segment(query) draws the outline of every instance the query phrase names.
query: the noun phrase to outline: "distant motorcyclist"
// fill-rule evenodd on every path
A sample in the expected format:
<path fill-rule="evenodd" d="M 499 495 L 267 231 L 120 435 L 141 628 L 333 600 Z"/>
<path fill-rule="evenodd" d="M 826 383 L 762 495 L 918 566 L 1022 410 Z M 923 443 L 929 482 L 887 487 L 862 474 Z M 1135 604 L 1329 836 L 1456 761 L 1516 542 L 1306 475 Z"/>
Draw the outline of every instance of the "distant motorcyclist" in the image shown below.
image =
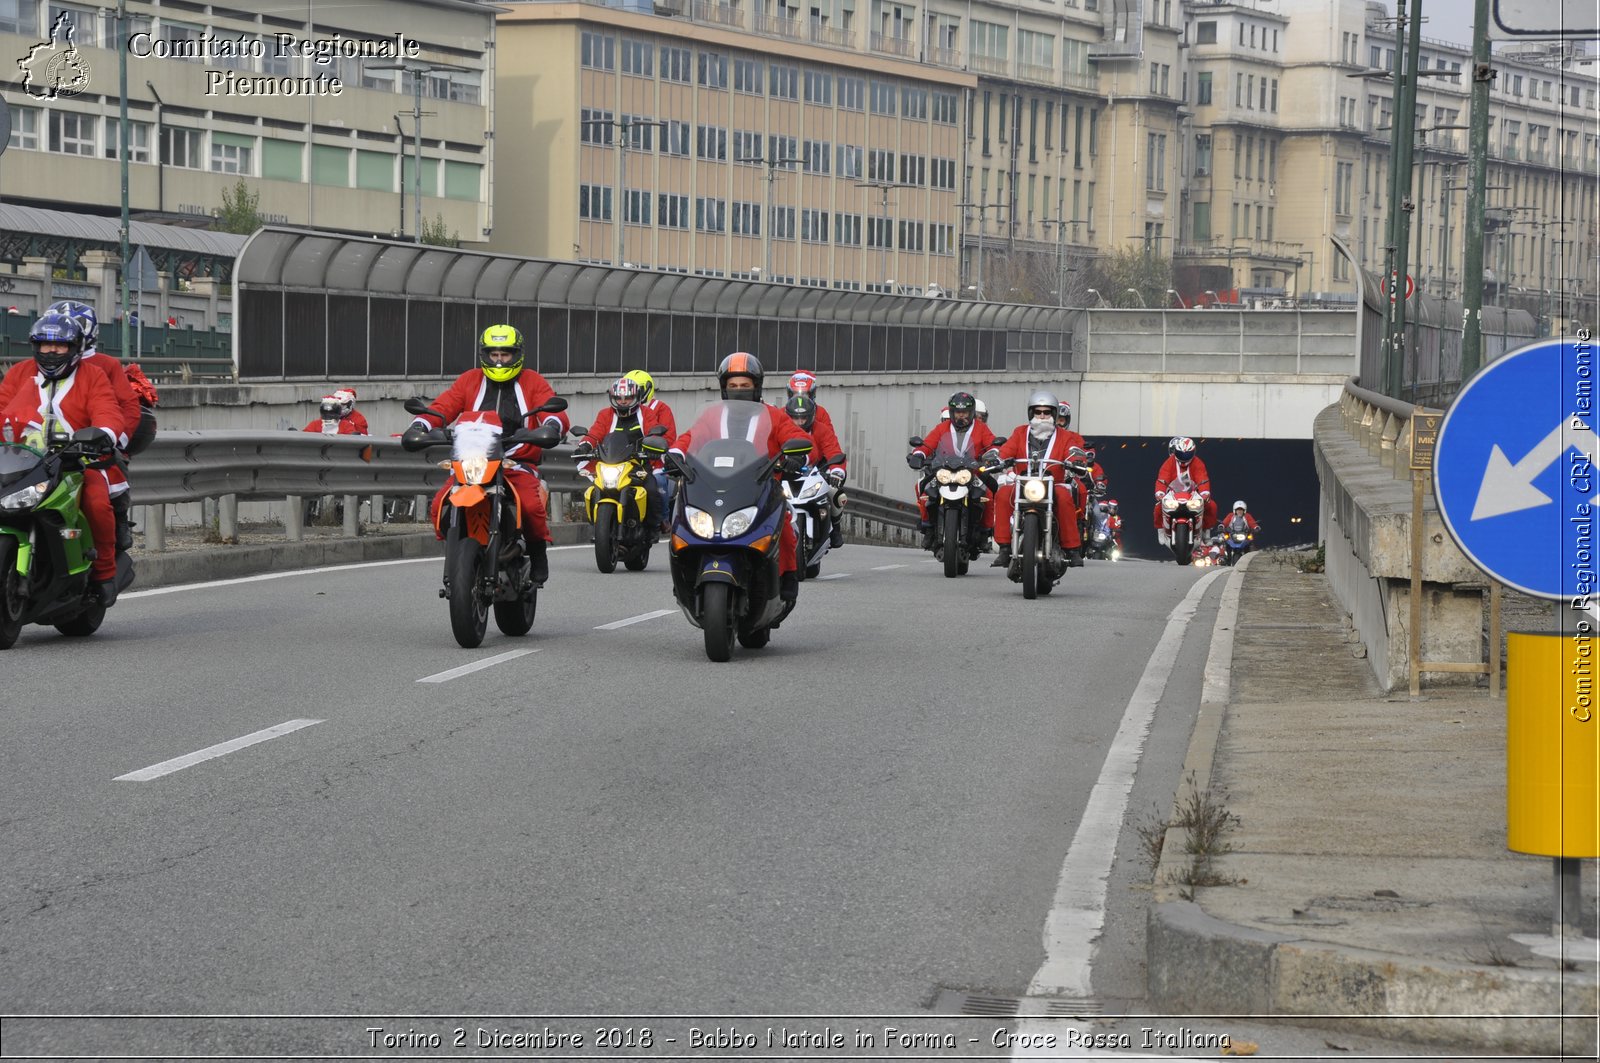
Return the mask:
<path fill-rule="evenodd" d="M 986 404 L 980 399 L 975 399 L 976 416 L 977 420 L 987 425 L 988 421 L 988 409 Z"/>
<path fill-rule="evenodd" d="M 831 427 L 822 421 L 820 407 L 806 391 L 791 395 L 784 409 L 793 422 L 813 438 L 813 446 L 808 462 L 823 470 L 828 484 L 828 500 L 830 531 L 830 547 L 836 549 L 843 545 L 842 506 L 838 501 L 840 490 L 845 480 L 846 470 L 843 462 L 830 463 L 829 459 L 843 455 L 843 450 Z"/>
<path fill-rule="evenodd" d="M 1211 494 L 1209 475 L 1203 460 L 1199 458 L 1194 440 L 1190 437 L 1174 436 L 1168 443 L 1169 455 L 1159 471 L 1154 484 L 1155 502 L 1153 521 L 1157 533 L 1163 533 L 1164 523 L 1161 500 L 1173 485 L 1185 482 L 1205 500 L 1200 527 L 1201 533 L 1216 523 L 1216 506 Z"/>
<path fill-rule="evenodd" d="M 816 376 L 809 371 L 800 370 L 790 375 L 787 384 L 789 398 L 804 395 L 809 397 L 814 405 L 816 431 L 811 433 L 819 440 L 819 446 L 825 458 L 846 452 L 839 443 L 831 416 L 825 407 L 816 401 L 819 386 Z M 835 501 L 847 477 L 847 463 L 841 462 L 828 468 L 826 475 L 832 490 L 830 499 Z M 843 530 L 840 521 L 841 508 L 831 500 L 830 509 L 833 521 L 833 531 L 830 537 L 830 547 L 839 549 L 843 544 Z M 820 440 L 832 440 L 825 443 Z"/>
<path fill-rule="evenodd" d="M 951 395 L 945 408 L 948 420 L 942 420 L 907 457 L 907 463 L 912 469 L 921 470 L 929 457 L 936 454 L 942 444 L 953 452 L 979 460 L 983 454 L 999 445 L 999 438 L 977 416 L 978 400 L 968 392 L 959 391 Z M 919 529 L 924 536 L 923 549 L 931 549 L 934 532 L 925 497 L 924 479 L 917 484 L 916 499 L 919 510 Z M 985 505 L 984 530 L 992 536 L 994 527 L 994 492 L 997 485 L 992 478 L 986 478 L 990 491 Z"/>
<path fill-rule="evenodd" d="M 640 385 L 643 390 L 642 408 L 652 411 L 656 418 L 656 423 L 667 426 L 667 440 L 674 440 L 677 434 L 675 415 L 670 406 L 656 395 L 656 386 L 650 374 L 642 369 L 635 369 L 623 375 Z M 663 502 L 663 531 L 669 530 L 667 526 L 675 496 L 675 485 L 657 462 L 653 473 L 657 487 Z"/>
<path fill-rule="evenodd" d="M 509 325 L 491 325 L 480 336 L 479 366 L 463 373 L 431 405 L 432 412 L 417 416 L 402 437 L 402 443 L 415 446 L 432 430 L 450 424 L 466 411 L 496 411 L 507 436 L 519 429 L 555 423 L 564 434 L 571 425 L 565 412 L 534 412 L 556 394 L 547 380 L 535 370 L 524 368 L 524 334 Z M 505 449 L 504 473 L 518 500 L 525 549 L 531 561 L 531 580 L 540 586 L 549 579 L 547 546 L 551 539 L 546 513 L 545 492 L 534 467 L 543 453 L 540 447 L 521 444 Z M 448 481 L 433 498 L 429 511 L 438 535 L 439 510 L 450 485 Z"/>
<path fill-rule="evenodd" d="M 355 410 L 356 395 L 353 389 L 339 389 L 321 400 L 319 417 L 309 422 L 302 431 L 341 435 L 370 435 L 370 429 L 364 416 Z M 333 432 L 327 431 L 330 424 L 334 426 Z"/>
<path fill-rule="evenodd" d="M 125 470 L 128 456 L 132 451 L 144 449 L 133 442 L 138 437 L 145 446 L 154 432 L 154 413 L 146 413 L 127 369 L 117 357 L 97 351 L 98 323 L 96 311 L 88 304 L 74 300 L 59 300 L 46 309 L 46 313 L 59 313 L 73 319 L 83 333 L 85 348 L 79 363 L 102 371 L 111 385 L 123 417 L 123 432 L 119 437 L 117 448 L 123 461 L 108 459 L 90 466 L 102 470 L 107 479 L 111 502 L 117 523 L 117 544 L 119 549 L 128 550 L 133 546 L 130 487 Z M 140 380 L 144 379 L 142 372 L 133 367 Z"/>
<path fill-rule="evenodd" d="M 1059 401 L 1057 405 L 1055 420 L 1058 430 L 1066 434 L 1069 441 L 1069 446 L 1076 446 L 1086 451 L 1090 449 L 1083 436 L 1071 428 L 1073 416 L 1071 404 L 1065 401 Z"/>
<path fill-rule="evenodd" d="M 746 352 L 736 352 L 724 358 L 717 369 L 721 399 L 761 402 L 764 371 L 757 357 Z M 787 602 L 794 602 L 798 598 L 799 582 L 797 572 L 797 539 L 791 521 L 786 520 L 781 523 L 779 541 L 780 597 Z M 781 454 L 785 441 L 800 440 L 812 442 L 811 437 L 794 423 L 781 408 L 766 404 L 768 408 L 770 426 L 766 440 L 755 441 L 757 446 L 763 446 L 770 458 Z M 684 431 L 669 450 L 682 459 L 692 443 L 690 432 Z M 774 476 L 781 475 L 781 467 Z"/>
<path fill-rule="evenodd" d="M 586 473 L 592 473 L 593 462 L 589 459 L 605 435 L 613 431 L 627 432 L 637 440 L 659 426 L 667 428 L 667 434 L 659 438 L 665 446 L 671 446 L 676 438 L 671 426 L 663 422 L 662 414 L 642 401 L 645 391 L 637 381 L 627 375 L 615 380 L 608 389 L 608 405 L 600 410 L 588 431 L 579 441 L 574 452 L 574 458 L 579 459 L 579 468 Z M 665 496 L 653 475 L 645 481 L 647 506 L 646 521 L 649 526 L 659 526 L 665 518 Z M 653 472 L 662 469 L 662 462 L 658 456 L 648 462 Z"/>
<path fill-rule="evenodd" d="M 1260 524 L 1248 511 L 1245 501 L 1238 500 L 1233 503 L 1230 517 L 1226 519 L 1226 526 L 1230 529 L 1235 528 L 1241 520 L 1251 533 L 1260 530 Z"/>
<path fill-rule="evenodd" d="M 81 366 L 86 337 L 77 321 L 63 313 L 47 313 L 34 323 L 29 335 L 34 355 L 13 365 L 0 382 L 0 424 L 15 432 L 15 426 L 36 426 L 48 433 L 71 433 L 91 427 L 105 433 L 104 453 L 108 455 L 125 440 L 125 415 L 104 372 Z M 102 604 L 109 607 L 117 600 L 117 530 L 105 468 L 84 468 L 81 504 L 91 530 L 95 553 L 89 578 Z"/>
<path fill-rule="evenodd" d="M 1030 396 L 1027 407 L 1028 421 L 1017 428 L 998 450 L 997 457 L 1012 463 L 1017 471 L 1026 471 L 1028 460 L 1043 458 L 1065 463 L 1072 445 L 1081 445 L 1081 437 L 1057 426 L 1058 402 L 1051 392 L 1040 390 Z M 1055 522 L 1060 543 L 1072 568 L 1083 565 L 1077 510 L 1065 482 L 1067 473 L 1063 464 L 1048 466 L 1046 473 L 1054 482 Z M 1001 485 L 996 496 L 994 537 L 999 548 L 997 557 L 990 567 L 1005 567 L 1010 564 L 1012 535 L 1011 518 L 1017 486 L 1012 482 Z"/>

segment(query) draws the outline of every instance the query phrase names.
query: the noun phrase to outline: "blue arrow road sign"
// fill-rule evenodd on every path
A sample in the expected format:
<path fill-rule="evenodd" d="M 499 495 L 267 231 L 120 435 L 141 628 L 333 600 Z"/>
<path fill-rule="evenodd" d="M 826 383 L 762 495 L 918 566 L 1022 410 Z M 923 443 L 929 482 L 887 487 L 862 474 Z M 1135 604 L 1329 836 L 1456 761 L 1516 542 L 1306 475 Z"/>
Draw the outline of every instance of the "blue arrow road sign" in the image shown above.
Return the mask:
<path fill-rule="evenodd" d="M 1595 401 L 1600 355 L 1593 340 L 1583 337 L 1546 340 L 1518 349 L 1485 366 L 1466 383 L 1446 413 L 1439 430 L 1434 462 L 1435 493 L 1448 531 L 1470 560 L 1494 579 L 1528 594 L 1551 599 L 1587 599 L 1597 593 L 1597 526 L 1600 522 L 1600 472 L 1596 471 Z"/>

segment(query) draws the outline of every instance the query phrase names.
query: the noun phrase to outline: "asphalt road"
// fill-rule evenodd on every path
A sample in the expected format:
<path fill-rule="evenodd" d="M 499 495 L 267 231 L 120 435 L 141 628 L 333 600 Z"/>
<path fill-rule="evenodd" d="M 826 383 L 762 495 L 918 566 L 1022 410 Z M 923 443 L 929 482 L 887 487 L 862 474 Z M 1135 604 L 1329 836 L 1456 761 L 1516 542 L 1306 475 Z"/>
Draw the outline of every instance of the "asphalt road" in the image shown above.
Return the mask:
<path fill-rule="evenodd" d="M 433 559 L 126 596 L 94 639 L 79 642 L 33 627 L 4 658 L 7 693 L 0 734 L 0 1015 L 630 1015 L 925 1016 L 960 993 L 1021 997 L 1047 958 L 1042 936 L 1072 843 L 1117 731 L 1173 612 L 1204 574 L 1169 564 L 1092 562 L 1033 603 L 995 569 L 948 581 L 923 552 L 853 545 L 835 554 L 768 647 L 717 666 L 672 602 L 664 569 L 600 576 L 586 548 L 557 550 L 533 634 L 462 651 L 452 640 Z M 1107 1007 L 1142 994 L 1144 864 L 1134 823 L 1168 811 L 1192 720 L 1221 581 L 1211 582 L 1177 648 L 1119 825 L 1092 985 Z M 11 1023 L 6 1053 L 97 1051 L 239 1050 L 213 1024 Z M 329 1051 L 366 1049 L 368 1022 L 276 1027 L 259 1048 L 299 1047 L 312 1029 Z M 264 729 L 319 720 L 150 779 L 118 778 Z M 395 1020 L 380 1037 L 450 1033 L 461 1023 Z M 418 681 L 517 650 L 533 650 L 441 682 Z"/>

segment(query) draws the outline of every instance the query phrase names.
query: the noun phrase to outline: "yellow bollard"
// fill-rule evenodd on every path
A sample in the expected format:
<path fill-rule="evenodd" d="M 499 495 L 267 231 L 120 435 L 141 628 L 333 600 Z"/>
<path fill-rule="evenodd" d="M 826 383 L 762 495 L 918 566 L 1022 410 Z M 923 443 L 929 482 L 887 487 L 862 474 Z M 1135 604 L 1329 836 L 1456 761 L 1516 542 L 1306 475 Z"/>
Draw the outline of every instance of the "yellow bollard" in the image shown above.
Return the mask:
<path fill-rule="evenodd" d="M 1572 635 L 1509 633 L 1507 655 L 1507 847 L 1516 852 L 1562 858 L 1591 858 L 1600 856 L 1600 715 L 1600 692 L 1595 688 L 1597 637 L 1588 633 Z"/>

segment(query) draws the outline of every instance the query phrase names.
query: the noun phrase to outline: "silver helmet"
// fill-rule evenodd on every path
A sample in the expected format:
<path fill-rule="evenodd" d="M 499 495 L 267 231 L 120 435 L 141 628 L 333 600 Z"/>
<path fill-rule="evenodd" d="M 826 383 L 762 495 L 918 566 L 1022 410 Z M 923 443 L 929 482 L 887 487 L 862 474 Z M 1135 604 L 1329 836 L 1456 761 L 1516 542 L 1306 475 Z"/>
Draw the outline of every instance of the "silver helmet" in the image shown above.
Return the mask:
<path fill-rule="evenodd" d="M 1049 407 L 1053 418 L 1058 406 L 1058 401 L 1054 393 L 1044 390 L 1038 390 L 1030 395 L 1026 409 L 1030 411 L 1038 407 Z"/>

